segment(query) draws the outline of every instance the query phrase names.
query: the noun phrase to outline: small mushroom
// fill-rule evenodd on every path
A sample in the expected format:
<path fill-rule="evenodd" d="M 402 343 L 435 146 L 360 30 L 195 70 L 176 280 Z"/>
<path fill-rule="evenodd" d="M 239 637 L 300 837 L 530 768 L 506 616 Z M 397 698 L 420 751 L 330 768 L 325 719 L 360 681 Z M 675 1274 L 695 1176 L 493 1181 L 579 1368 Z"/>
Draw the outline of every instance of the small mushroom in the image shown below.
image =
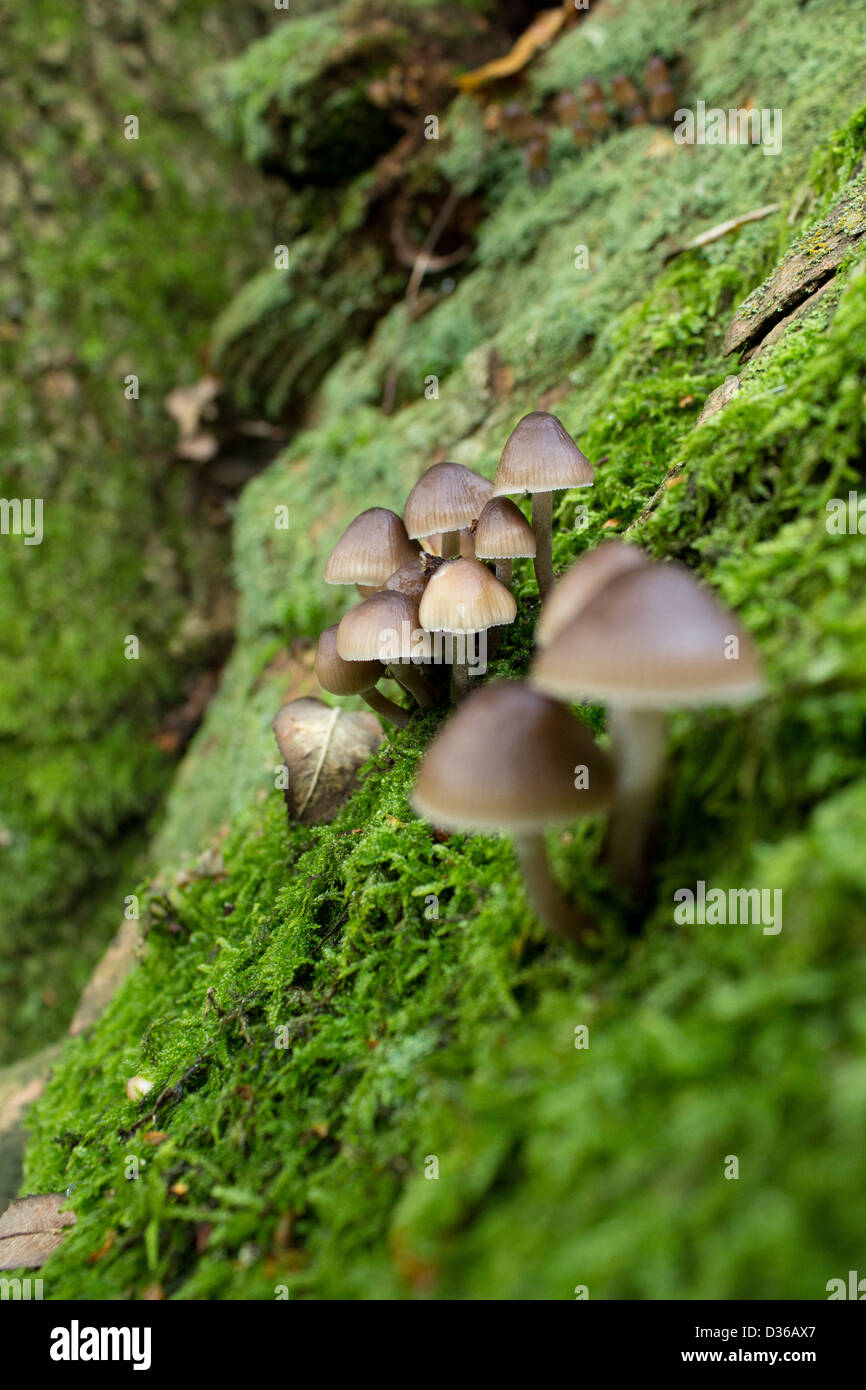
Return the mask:
<path fill-rule="evenodd" d="M 344 660 L 337 651 L 337 638 L 338 624 L 334 624 L 323 631 L 318 640 L 315 662 L 315 675 L 322 688 L 332 694 L 343 696 L 358 695 L 379 715 L 397 727 L 405 727 L 408 722 L 407 711 L 376 689 L 377 682 L 386 675 L 385 666 L 379 661 Z"/>
<path fill-rule="evenodd" d="M 653 120 L 661 121 L 670 118 L 676 109 L 677 103 L 677 98 L 670 83 L 659 84 L 651 93 L 649 105 L 650 115 Z"/>
<path fill-rule="evenodd" d="M 524 147 L 523 155 L 526 168 L 532 182 L 537 184 L 543 180 L 542 176 L 547 169 L 549 156 L 549 138 L 545 129 L 537 130 L 533 137 Z"/>
<path fill-rule="evenodd" d="M 543 603 L 535 632 L 535 644 L 540 647 L 547 646 L 592 598 L 601 587 L 628 570 L 649 563 L 648 557 L 638 547 L 613 539 L 586 552 L 553 588 Z"/>
<path fill-rule="evenodd" d="M 460 550 L 460 531 L 477 519 L 492 494 L 492 486 L 490 482 L 464 465 L 452 462 L 439 462 L 422 474 L 410 493 L 404 509 L 404 519 L 407 532 L 411 538 L 429 537 L 438 532 L 442 533 L 442 556 L 447 559 L 455 557 Z"/>
<path fill-rule="evenodd" d="M 587 109 L 588 122 L 592 129 L 599 132 L 606 130 L 612 121 L 606 103 L 602 100 L 590 102 Z"/>
<path fill-rule="evenodd" d="M 619 72 L 612 77 L 612 96 L 619 106 L 626 108 L 630 107 L 638 103 L 640 99 L 638 91 L 634 83 L 626 74 Z"/>
<path fill-rule="evenodd" d="M 514 144 L 520 144 L 531 138 L 534 133 L 536 125 L 535 119 L 522 103 L 515 100 L 504 105 L 501 112 L 500 127 L 503 135 L 508 142 Z"/>
<path fill-rule="evenodd" d="M 417 603 L 406 593 L 381 589 L 349 610 L 338 624 L 336 640 L 337 653 L 346 661 L 379 661 L 388 666 L 395 680 L 412 694 L 420 706 L 426 708 L 435 704 L 435 693 L 416 662 L 429 662 L 432 655 L 432 645 L 419 620 Z"/>
<path fill-rule="evenodd" d="M 670 82 L 670 72 L 667 64 L 660 55 L 653 55 L 648 62 L 644 71 L 644 83 L 649 90 L 653 91 Z"/>
<path fill-rule="evenodd" d="M 580 104 L 575 94 L 569 91 L 564 91 L 558 94 L 554 102 L 554 111 L 559 124 L 566 126 L 571 126 L 582 117 Z"/>
<path fill-rule="evenodd" d="M 493 497 L 526 492 L 532 494 L 532 524 L 536 539 L 535 572 L 540 593 L 543 599 L 553 587 L 552 546 L 552 493 L 557 490 L 592 485 L 595 471 L 556 416 L 546 412 L 536 411 L 523 417 L 509 436 L 499 462 L 493 484 Z"/>
<path fill-rule="evenodd" d="M 392 511 L 377 506 L 364 511 L 351 522 L 332 550 L 325 567 L 324 577 L 326 583 L 338 585 L 356 584 L 364 597 L 378 589 L 388 576 L 400 567 L 418 556 L 419 548 L 416 541 L 410 541 L 403 521 Z"/>
<path fill-rule="evenodd" d="M 473 640 L 473 654 L 476 634 L 496 626 L 513 623 L 517 611 L 514 597 L 496 578 L 487 567 L 478 561 L 460 558 L 442 566 L 431 576 L 419 608 L 420 624 L 429 632 L 443 632 Z M 467 641 L 461 659 L 452 660 L 452 687 L 455 701 L 460 700 L 469 688 L 469 654 Z"/>
<path fill-rule="evenodd" d="M 401 567 L 386 580 L 382 588 L 386 590 L 396 591 L 407 595 L 417 603 L 421 600 L 429 578 L 422 561 L 417 559 Z"/>
<path fill-rule="evenodd" d="M 512 836 L 529 898 L 540 920 L 552 931 L 569 940 L 580 940 L 588 924 L 566 901 L 552 877 L 543 840 L 545 829 L 603 809 L 611 798 L 615 779 L 611 763 L 586 730 L 563 705 L 517 681 L 493 682 L 470 695 L 436 737 L 421 766 L 411 802 L 420 816 L 440 828 L 478 833 L 504 833 Z"/>
<path fill-rule="evenodd" d="M 654 798 L 664 759 L 665 711 L 679 708 L 740 703 L 756 697 L 764 689 L 760 661 L 752 641 L 735 617 L 679 563 L 656 564 L 649 561 L 630 568 L 598 590 L 536 658 L 530 676 L 537 687 L 562 699 L 594 699 L 607 704 L 613 756 L 617 769 L 617 804 L 610 831 L 608 854 L 613 879 L 624 886 L 638 887 L 644 872 L 644 851 Z"/>
<path fill-rule="evenodd" d="M 585 148 L 592 144 L 593 138 L 592 132 L 581 117 L 573 123 L 571 128 L 573 141 L 579 148 Z"/>
<path fill-rule="evenodd" d="M 488 502 L 478 520 L 474 536 L 476 557 L 480 560 L 494 560 L 497 580 L 510 590 L 512 585 L 512 567 L 514 558 L 534 558 L 536 553 L 536 541 L 534 532 L 517 506 L 508 497 L 495 497 Z"/>
<path fill-rule="evenodd" d="M 645 126 L 648 122 L 648 115 L 644 106 L 639 102 L 627 108 L 626 117 L 630 126 L 635 127 Z"/>
<path fill-rule="evenodd" d="M 587 104 L 596 101 L 603 101 L 604 95 L 602 84 L 596 77 L 590 76 L 581 84 L 580 91 L 580 96 Z"/>

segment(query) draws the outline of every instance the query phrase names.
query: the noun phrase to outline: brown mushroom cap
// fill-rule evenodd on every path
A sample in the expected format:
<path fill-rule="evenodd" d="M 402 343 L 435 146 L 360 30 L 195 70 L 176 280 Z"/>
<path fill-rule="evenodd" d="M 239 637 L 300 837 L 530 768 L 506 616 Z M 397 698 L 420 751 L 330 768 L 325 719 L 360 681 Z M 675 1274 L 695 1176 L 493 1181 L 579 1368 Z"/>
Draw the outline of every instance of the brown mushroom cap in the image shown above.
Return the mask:
<path fill-rule="evenodd" d="M 543 603 L 535 634 L 536 644 L 540 647 L 548 645 L 591 599 L 600 588 L 631 568 L 650 563 L 644 552 L 637 547 L 618 540 L 612 540 L 601 544 L 585 553 L 557 584 Z"/>
<path fill-rule="evenodd" d="M 475 552 L 479 559 L 504 559 L 536 556 L 536 540 L 532 528 L 516 505 L 508 497 L 494 497 L 486 505 L 479 518 L 475 534 Z"/>
<path fill-rule="evenodd" d="M 409 539 L 403 521 L 394 512 L 383 508 L 375 507 L 364 511 L 351 522 L 331 552 L 325 568 L 324 577 L 326 582 L 332 584 L 357 584 L 378 587 L 397 569 L 418 555 L 418 546 Z"/>
<path fill-rule="evenodd" d="M 605 806 L 613 793 L 614 775 L 609 758 L 595 744 L 589 731 L 561 704 L 517 681 L 494 682 L 470 694 L 436 737 L 421 766 L 411 802 L 420 816 L 446 829 L 533 834 L 552 824 L 567 822 Z M 575 768 L 584 766 L 588 769 L 588 787 L 575 788 Z"/>
<path fill-rule="evenodd" d="M 457 634 L 470 634 L 513 622 L 517 611 L 513 595 L 500 583 L 486 566 L 475 560 L 461 558 L 442 565 L 431 577 L 420 604 L 419 613 L 421 625 L 429 631 L 445 631 Z"/>
<path fill-rule="evenodd" d="M 351 608 L 338 625 L 336 643 L 338 654 L 346 661 L 407 661 L 413 658 L 430 658 L 432 647 L 431 640 L 420 624 L 418 604 L 407 594 L 383 589 Z"/>
<path fill-rule="evenodd" d="M 590 698 L 635 709 L 656 710 L 741 702 L 759 695 L 763 687 L 759 657 L 750 637 L 711 592 L 698 583 L 687 568 L 677 563 L 655 564 L 649 563 L 633 568 L 602 587 L 537 657 L 530 677 L 539 688 L 565 699 Z M 732 636 L 738 639 L 739 654 L 735 660 L 726 656 Z"/>
<path fill-rule="evenodd" d="M 493 496 L 521 493 L 537 493 L 590 485 L 594 480 L 594 470 L 556 416 L 537 410 L 525 416 L 517 424 L 507 440 L 498 465 L 493 485 Z"/>
<path fill-rule="evenodd" d="M 492 486 L 489 481 L 465 466 L 454 462 L 441 462 L 434 465 L 423 474 L 410 493 L 404 509 L 404 521 L 409 537 L 429 537 L 435 533 L 459 530 L 477 519 L 492 494 Z"/>
<path fill-rule="evenodd" d="M 337 650 L 337 633 L 339 625 L 334 624 L 323 631 L 318 639 L 315 662 L 315 675 L 322 688 L 332 694 L 345 696 L 359 694 L 373 687 L 385 674 L 385 668 L 379 660 L 363 661 L 347 661 L 340 656 Z"/>
<path fill-rule="evenodd" d="M 427 585 L 429 576 L 425 571 L 419 558 L 402 566 L 387 578 L 382 588 L 389 591 L 396 591 L 407 595 L 419 604 Z"/>
<path fill-rule="evenodd" d="M 659 86 L 668 83 L 670 75 L 668 65 L 660 55 L 653 55 L 646 65 L 644 72 L 644 81 L 650 90 L 654 90 Z"/>

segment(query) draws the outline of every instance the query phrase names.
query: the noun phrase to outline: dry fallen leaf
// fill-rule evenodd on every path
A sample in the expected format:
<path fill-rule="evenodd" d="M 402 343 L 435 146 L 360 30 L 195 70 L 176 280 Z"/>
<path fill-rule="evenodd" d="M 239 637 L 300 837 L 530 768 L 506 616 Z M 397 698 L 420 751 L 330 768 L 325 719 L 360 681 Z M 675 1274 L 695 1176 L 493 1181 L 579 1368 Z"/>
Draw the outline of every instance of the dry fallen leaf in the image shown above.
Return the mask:
<path fill-rule="evenodd" d="M 63 1238 L 63 1228 L 75 1224 L 75 1214 L 71 1211 L 61 1211 L 61 1207 L 67 1200 L 67 1193 L 31 1195 L 11 1202 L 0 1218 L 0 1270 L 13 1270 L 19 1268 L 35 1269 L 40 1267 L 48 1256 L 58 1247 Z"/>
<path fill-rule="evenodd" d="M 288 771 L 288 785 L 285 794 L 290 819 L 305 824 L 316 824 L 331 820 L 355 788 L 358 770 L 379 747 L 384 737 L 382 727 L 372 713 L 347 711 L 329 707 L 316 698 L 304 698 L 292 701 L 282 707 L 273 721 L 273 728 L 283 761 Z"/>

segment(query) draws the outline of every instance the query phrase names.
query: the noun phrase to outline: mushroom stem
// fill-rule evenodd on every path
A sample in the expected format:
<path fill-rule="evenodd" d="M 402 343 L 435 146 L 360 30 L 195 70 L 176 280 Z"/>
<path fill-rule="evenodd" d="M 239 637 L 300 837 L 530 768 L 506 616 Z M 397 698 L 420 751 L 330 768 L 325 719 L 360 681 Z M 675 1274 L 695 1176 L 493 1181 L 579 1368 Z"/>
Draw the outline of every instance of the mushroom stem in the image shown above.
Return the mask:
<path fill-rule="evenodd" d="M 471 678 L 469 672 L 468 654 L 464 653 L 462 659 L 453 661 L 451 673 L 452 696 L 455 704 L 459 703 L 469 692 Z"/>
<path fill-rule="evenodd" d="M 512 588 L 513 562 L 509 557 L 495 560 L 495 574 L 497 578 L 510 592 Z"/>
<path fill-rule="evenodd" d="M 418 669 L 411 661 L 401 662 L 391 662 L 390 670 L 393 677 L 408 693 L 414 697 L 418 705 L 423 708 L 431 708 L 436 702 L 436 694 L 423 672 Z"/>
<path fill-rule="evenodd" d="M 361 599 L 365 599 L 377 592 L 376 587 L 359 583 L 355 585 Z"/>
<path fill-rule="evenodd" d="M 442 559 L 451 559 L 460 557 L 460 529 L 442 533 L 441 552 Z"/>
<path fill-rule="evenodd" d="M 540 595 L 543 600 L 554 586 L 554 578 L 552 562 L 552 491 L 532 493 L 532 525 L 536 540 L 536 554 L 534 560 L 534 567 Z"/>
<path fill-rule="evenodd" d="M 514 841 L 515 851 L 523 876 L 528 897 L 539 919 L 556 935 L 573 942 L 581 941 L 591 923 L 588 918 L 577 912 L 564 897 L 553 880 L 542 834 L 523 834 Z"/>
<path fill-rule="evenodd" d="M 409 717 L 408 712 L 374 687 L 362 692 L 360 697 L 381 717 L 400 729 L 407 726 Z"/>
<path fill-rule="evenodd" d="M 613 881 L 623 887 L 638 888 L 645 875 L 645 850 L 656 792 L 664 761 L 665 743 L 665 716 L 658 711 L 629 709 L 621 706 L 611 706 L 608 712 L 608 723 L 617 775 L 616 801 L 609 828 L 605 853 Z"/>

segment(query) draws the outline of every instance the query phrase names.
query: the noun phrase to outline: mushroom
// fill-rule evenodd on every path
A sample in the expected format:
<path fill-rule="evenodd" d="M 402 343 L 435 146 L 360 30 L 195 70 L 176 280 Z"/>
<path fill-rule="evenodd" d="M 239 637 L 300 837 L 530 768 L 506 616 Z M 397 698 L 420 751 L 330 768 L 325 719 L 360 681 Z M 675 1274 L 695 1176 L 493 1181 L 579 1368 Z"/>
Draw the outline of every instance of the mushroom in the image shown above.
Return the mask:
<path fill-rule="evenodd" d="M 593 138 L 592 133 L 581 117 L 571 125 L 573 142 L 579 147 L 585 148 L 591 145 Z"/>
<path fill-rule="evenodd" d="M 472 639 L 474 657 L 475 635 L 493 627 L 513 622 L 517 612 L 515 600 L 509 590 L 480 561 L 461 558 L 440 566 L 430 579 L 419 607 L 420 624 L 430 632 L 443 632 Z M 469 678 L 468 641 L 464 646 L 462 658 L 456 660 L 452 651 L 452 688 L 455 701 L 460 700 L 468 689 Z"/>
<path fill-rule="evenodd" d="M 408 722 L 408 712 L 375 688 L 378 681 L 386 675 L 385 666 L 379 661 L 344 660 L 337 651 L 337 639 L 338 623 L 323 630 L 318 640 L 315 662 L 315 673 L 320 686 L 329 693 L 341 696 L 358 695 L 383 718 L 398 727 L 405 727 Z"/>
<path fill-rule="evenodd" d="M 602 100 L 589 102 L 588 109 L 588 119 L 590 127 L 598 132 L 606 130 L 610 124 L 610 115 L 606 103 Z"/>
<path fill-rule="evenodd" d="M 496 577 L 510 591 L 512 583 L 512 558 L 534 558 L 536 553 L 536 540 L 533 530 L 517 506 L 507 497 L 494 497 L 487 503 L 478 520 L 474 535 L 475 553 L 479 560 L 494 560 Z"/>
<path fill-rule="evenodd" d="M 617 802 L 607 850 L 613 879 L 624 886 L 637 887 L 643 874 L 644 850 L 654 797 L 664 758 L 665 710 L 713 704 L 736 704 L 756 697 L 764 689 L 759 658 L 753 643 L 734 616 L 683 566 L 675 562 L 660 564 L 648 562 L 632 567 L 600 588 L 536 658 L 530 680 L 545 692 L 567 699 L 587 698 L 606 703 L 617 778 Z"/>
<path fill-rule="evenodd" d="M 404 509 L 404 521 L 409 536 L 413 538 L 429 537 L 438 531 L 442 533 L 442 556 L 447 559 L 455 557 L 460 549 L 460 530 L 477 519 L 492 494 L 492 485 L 488 480 L 461 464 L 452 462 L 439 462 L 422 474 L 410 493 Z"/>
<path fill-rule="evenodd" d="M 401 567 L 387 578 L 382 588 L 386 590 L 394 591 L 406 594 L 419 604 L 429 579 L 421 560 L 417 559 Z"/>
<path fill-rule="evenodd" d="M 677 99 L 671 83 L 663 83 L 653 89 L 650 96 L 649 108 L 651 119 L 662 121 L 668 118 L 676 111 Z"/>
<path fill-rule="evenodd" d="M 603 88 L 601 83 L 596 77 L 590 76 L 581 84 L 580 90 L 580 94 L 583 100 L 587 103 L 603 100 L 604 96 Z"/>
<path fill-rule="evenodd" d="M 535 572 L 540 593 L 543 599 L 553 586 L 552 547 L 552 494 L 555 490 L 592 485 L 595 471 L 556 416 L 545 412 L 535 411 L 523 417 L 509 436 L 500 458 L 493 484 L 493 496 L 521 493 L 532 493 L 532 523 L 536 539 Z"/>
<path fill-rule="evenodd" d="M 535 119 L 522 103 L 515 100 L 504 105 L 501 114 L 501 126 L 502 134 L 509 143 L 519 144 L 532 137 L 536 124 Z"/>
<path fill-rule="evenodd" d="M 419 620 L 417 602 L 408 595 L 383 588 L 350 609 L 338 624 L 336 640 L 337 653 L 347 662 L 377 660 L 389 666 L 395 679 L 414 696 L 419 705 L 425 708 L 435 704 L 435 694 L 425 676 L 413 663 L 417 661 L 430 661 L 432 654 L 432 645 Z"/>
<path fill-rule="evenodd" d="M 561 125 L 570 126 L 581 118 L 581 111 L 580 104 L 575 94 L 569 91 L 563 91 L 556 96 L 554 103 L 554 110 L 557 120 Z"/>
<path fill-rule="evenodd" d="M 637 104 L 640 99 L 638 91 L 634 83 L 626 74 L 619 72 L 612 77 L 612 96 L 619 106 L 628 108 Z"/>
<path fill-rule="evenodd" d="M 670 80 L 670 72 L 667 64 L 660 55 L 653 55 L 649 60 L 644 71 L 644 83 L 650 91 L 655 91 L 661 86 L 668 84 Z"/>
<path fill-rule="evenodd" d="M 638 547 L 613 539 L 587 551 L 553 588 L 543 603 L 535 632 L 536 646 L 547 646 L 577 614 L 602 586 L 628 570 L 649 563 L 648 557 Z"/>
<path fill-rule="evenodd" d="M 419 548 L 416 542 L 410 541 L 403 522 L 393 511 L 375 506 L 359 514 L 349 525 L 335 545 L 327 561 L 324 574 L 325 582 L 336 585 L 356 584 L 364 598 L 380 587 L 387 577 L 400 567 L 418 556 Z"/>
<path fill-rule="evenodd" d="M 541 176 L 547 168 L 549 156 L 549 137 L 545 128 L 539 128 L 532 139 L 524 146 L 523 153 L 524 162 L 531 181 L 536 185 L 545 181 Z"/>
<path fill-rule="evenodd" d="M 580 940 L 587 924 L 566 901 L 552 878 L 543 838 L 546 829 L 604 808 L 610 800 L 615 779 L 609 759 L 595 744 L 589 732 L 563 705 L 517 681 L 498 681 L 472 693 L 436 737 L 421 765 L 411 803 L 422 818 L 445 829 L 485 833 L 503 832 L 512 836 L 529 898 L 540 920 L 552 931 L 570 940 Z"/>

